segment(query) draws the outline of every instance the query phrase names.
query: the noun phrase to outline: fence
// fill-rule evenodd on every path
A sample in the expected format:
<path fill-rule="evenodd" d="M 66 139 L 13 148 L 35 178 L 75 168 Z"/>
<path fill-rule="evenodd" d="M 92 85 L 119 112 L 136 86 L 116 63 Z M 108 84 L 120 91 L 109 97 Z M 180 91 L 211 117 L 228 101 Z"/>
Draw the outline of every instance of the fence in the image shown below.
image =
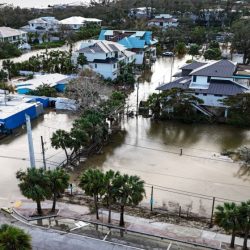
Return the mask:
<path fill-rule="evenodd" d="M 232 202 L 239 203 L 242 201 L 231 200 L 225 199 L 221 197 L 216 197 L 176 189 L 153 185 L 147 183 L 145 184 L 146 194 L 146 198 L 139 206 L 150 208 L 151 211 L 160 212 L 158 213 L 168 214 L 176 216 L 181 217 L 192 219 L 198 219 L 210 223 L 211 227 L 213 223 L 213 217 L 215 209 L 217 205 L 221 205 L 225 202 Z"/>

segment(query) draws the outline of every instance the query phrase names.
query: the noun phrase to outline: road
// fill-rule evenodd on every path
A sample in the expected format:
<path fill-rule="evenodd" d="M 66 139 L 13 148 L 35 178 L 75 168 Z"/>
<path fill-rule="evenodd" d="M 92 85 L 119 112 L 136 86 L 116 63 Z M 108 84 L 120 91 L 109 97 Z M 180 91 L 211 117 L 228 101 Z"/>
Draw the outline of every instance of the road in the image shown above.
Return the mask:
<path fill-rule="evenodd" d="M 32 236 L 32 244 L 33 250 L 45 250 L 50 249 L 57 250 L 64 250 L 73 249 L 82 250 L 80 249 L 89 250 L 95 250 L 99 249 L 104 250 L 125 250 L 140 249 L 124 245 L 112 243 L 92 238 L 84 236 L 77 235 L 69 233 L 65 233 L 53 230 L 40 228 L 31 226 L 24 224 L 13 218 L 8 215 L 4 215 L 3 213 L 0 213 L 0 224 L 5 224 L 3 223 L 11 224 L 18 227 L 23 229 Z"/>

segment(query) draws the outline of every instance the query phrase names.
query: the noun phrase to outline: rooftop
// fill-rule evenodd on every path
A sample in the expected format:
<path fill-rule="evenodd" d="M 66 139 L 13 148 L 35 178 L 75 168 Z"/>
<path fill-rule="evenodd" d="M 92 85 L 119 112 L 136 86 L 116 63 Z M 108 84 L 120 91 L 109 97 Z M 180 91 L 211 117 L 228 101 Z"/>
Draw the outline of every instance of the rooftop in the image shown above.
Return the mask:
<path fill-rule="evenodd" d="M 83 53 L 92 53 L 90 54 L 99 53 L 107 53 L 112 52 L 123 51 L 127 49 L 122 45 L 118 43 L 110 41 L 102 40 L 103 41 L 95 40 L 91 41 L 91 42 L 83 44 L 84 47 L 78 50 L 78 52 Z"/>
<path fill-rule="evenodd" d="M 10 37 L 15 36 L 19 36 L 23 34 L 25 34 L 27 33 L 21 30 L 15 29 L 8 27 L 2 26 L 4 27 L 0 27 L 0 38 Z"/>
<path fill-rule="evenodd" d="M 67 18 L 60 21 L 59 22 L 60 24 L 69 25 L 80 25 L 85 23 L 86 22 L 101 22 L 102 20 L 94 18 L 86 18 L 79 16 L 74 16 Z"/>
<path fill-rule="evenodd" d="M 193 70 L 190 74 L 191 75 L 204 76 L 221 77 L 228 78 L 232 77 L 236 69 L 236 66 L 237 64 L 229 60 L 223 59 L 221 60 L 205 64 L 204 65 Z"/>
<path fill-rule="evenodd" d="M 37 75 L 32 79 L 21 82 L 19 82 L 15 84 L 17 89 L 27 88 L 33 90 L 40 86 L 44 84 L 47 84 L 51 86 L 52 87 L 56 86 L 59 83 L 63 81 L 67 81 L 71 78 L 68 76 L 64 75 L 55 73 L 55 74 Z"/>

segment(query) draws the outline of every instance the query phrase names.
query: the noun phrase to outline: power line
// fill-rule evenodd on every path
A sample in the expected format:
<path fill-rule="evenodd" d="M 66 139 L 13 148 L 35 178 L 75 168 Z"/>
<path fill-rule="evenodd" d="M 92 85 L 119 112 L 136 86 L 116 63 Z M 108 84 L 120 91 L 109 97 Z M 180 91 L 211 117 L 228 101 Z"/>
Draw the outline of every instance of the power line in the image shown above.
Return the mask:
<path fill-rule="evenodd" d="M 173 154 L 179 155 L 181 153 L 177 152 L 169 151 L 170 150 L 157 149 L 149 147 L 137 145 L 135 145 L 127 143 L 123 143 L 124 145 L 133 146 L 131 147 L 136 147 L 149 150 L 155 151 L 168 153 Z M 228 163 L 235 164 L 234 162 L 226 160 L 218 159 L 208 158 L 210 157 L 197 156 L 189 154 L 184 154 L 183 152 L 182 156 L 186 156 L 196 158 L 204 159 L 208 160 L 224 162 Z"/>

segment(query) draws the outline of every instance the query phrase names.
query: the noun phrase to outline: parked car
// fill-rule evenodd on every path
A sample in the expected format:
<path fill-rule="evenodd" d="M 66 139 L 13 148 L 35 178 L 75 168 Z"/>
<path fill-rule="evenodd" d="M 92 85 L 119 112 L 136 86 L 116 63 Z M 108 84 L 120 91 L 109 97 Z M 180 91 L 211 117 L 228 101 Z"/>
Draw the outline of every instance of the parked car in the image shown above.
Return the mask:
<path fill-rule="evenodd" d="M 174 53 L 169 51 L 165 51 L 167 52 L 163 52 L 162 55 L 165 56 L 171 57 L 174 56 Z"/>

